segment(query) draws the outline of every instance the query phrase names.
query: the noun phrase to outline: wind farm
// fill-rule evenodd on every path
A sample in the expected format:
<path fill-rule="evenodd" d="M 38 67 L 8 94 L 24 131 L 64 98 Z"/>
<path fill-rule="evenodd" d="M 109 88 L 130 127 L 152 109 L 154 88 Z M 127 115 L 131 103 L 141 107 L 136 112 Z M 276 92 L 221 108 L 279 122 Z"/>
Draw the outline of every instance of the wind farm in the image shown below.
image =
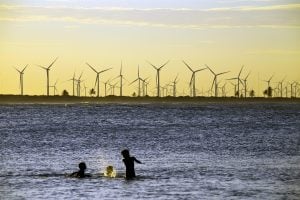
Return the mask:
<path fill-rule="evenodd" d="M 189 83 L 187 88 L 183 88 L 190 91 L 190 95 L 182 94 L 178 88 L 178 84 L 181 74 L 177 73 L 176 77 L 170 82 L 159 73 L 167 64 L 172 65 L 172 61 L 168 61 L 158 67 L 147 61 L 143 64 L 150 64 L 157 73 L 152 78 L 149 74 L 147 78 L 141 78 L 141 71 L 146 71 L 144 66 L 142 69 L 138 64 L 137 73 L 137 77 L 131 82 L 125 85 L 124 81 L 128 82 L 123 73 L 124 69 L 122 60 L 119 69 L 119 74 L 113 74 L 105 75 L 104 72 L 111 71 L 114 67 L 107 68 L 103 70 L 97 71 L 93 66 L 86 62 L 86 65 L 96 74 L 96 78 L 94 84 L 92 84 L 92 76 L 88 77 L 83 81 L 82 78 L 84 67 L 81 74 L 77 77 L 74 72 L 71 79 L 66 80 L 62 83 L 55 82 L 53 85 L 49 85 L 50 79 L 49 73 L 51 68 L 57 60 L 57 57 L 48 67 L 38 66 L 46 71 L 47 79 L 47 91 L 46 95 L 28 95 L 24 94 L 23 76 L 25 70 L 29 65 L 28 64 L 21 70 L 14 68 L 19 74 L 20 95 L 16 94 L 0 94 L 0 102 L 7 102 L 14 98 L 14 101 L 22 101 L 25 95 L 28 102 L 30 98 L 42 99 L 46 102 L 48 96 L 50 102 L 61 97 L 61 101 L 73 101 L 78 102 L 82 101 L 89 102 L 114 101 L 162 101 L 191 101 L 195 102 L 200 101 L 227 101 L 240 99 L 245 102 L 245 99 L 254 101 L 259 100 L 266 100 L 265 98 L 281 101 L 293 99 L 296 100 L 300 96 L 299 81 L 289 81 L 286 77 L 277 82 L 273 81 L 274 75 L 270 76 L 267 80 L 259 80 L 259 82 L 265 82 L 266 85 L 262 84 L 263 90 L 259 91 L 254 90 L 252 86 L 258 83 L 249 82 L 250 73 L 243 75 L 243 69 L 252 70 L 246 66 L 241 67 L 237 76 L 232 78 L 235 75 L 229 71 L 225 71 L 217 74 L 209 65 L 204 64 L 205 68 L 202 68 L 194 70 L 187 62 L 182 61 L 181 68 L 186 68 L 192 73 L 189 79 L 184 80 Z M 206 70 L 210 72 L 206 77 L 213 75 L 213 80 L 205 82 L 196 81 L 196 73 Z M 210 91 L 214 91 L 214 96 L 208 92 L 199 94 L 197 87 L 202 88 L 206 87 Z M 152 96 L 148 94 L 148 87 L 150 87 L 157 94 Z M 168 74 L 171 69 L 164 69 L 165 74 Z M 272 83 L 277 83 L 277 87 L 272 89 Z M 226 84 L 235 86 L 228 90 Z M 219 76 L 225 76 L 227 77 L 219 81 Z M 129 91 L 125 96 L 123 90 Z M 157 81 L 151 83 L 150 78 Z M 119 89 L 119 93 L 116 95 L 116 89 Z M 103 92 L 100 94 L 101 87 L 103 87 Z M 53 88 L 53 92 L 50 93 L 50 88 Z M 81 91 L 84 91 L 84 96 L 81 95 Z M 107 81 L 100 81 L 101 74 L 101 80 L 106 79 Z M 115 75 L 115 78 L 107 78 Z M 57 83 L 59 87 L 62 90 L 58 90 Z M 184 73 L 188 76 L 188 71 Z M 230 81 L 236 81 L 235 84 Z M 85 81 L 84 85 L 80 84 Z M 222 87 L 218 86 L 222 83 Z M 162 77 L 164 80 L 162 83 Z M 285 91 L 285 97 L 283 94 Z"/>

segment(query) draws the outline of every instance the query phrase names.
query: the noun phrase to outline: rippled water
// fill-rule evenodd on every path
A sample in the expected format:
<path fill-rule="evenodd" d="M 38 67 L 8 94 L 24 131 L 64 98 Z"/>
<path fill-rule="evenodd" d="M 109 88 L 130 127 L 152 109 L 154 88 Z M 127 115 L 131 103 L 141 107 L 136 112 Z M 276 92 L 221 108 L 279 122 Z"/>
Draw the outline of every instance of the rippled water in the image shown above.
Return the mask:
<path fill-rule="evenodd" d="M 200 104 L 87 104 L 61 105 L 0 105 L 0 199 L 192 199 L 300 199 L 300 105 L 296 103 L 292 104 L 278 103 L 257 103 L 223 104 L 202 103 Z M 120 153 L 123 148 L 129 148 L 132 154 L 145 164 L 136 165 L 137 180 L 127 181 L 122 177 L 125 171 Z M 93 178 L 79 179 L 65 177 L 65 174 L 75 171 L 80 161 L 85 161 L 88 167 L 87 172 L 92 174 Z M 100 176 L 107 165 L 113 165 L 119 174 L 118 178 L 108 178 Z"/>

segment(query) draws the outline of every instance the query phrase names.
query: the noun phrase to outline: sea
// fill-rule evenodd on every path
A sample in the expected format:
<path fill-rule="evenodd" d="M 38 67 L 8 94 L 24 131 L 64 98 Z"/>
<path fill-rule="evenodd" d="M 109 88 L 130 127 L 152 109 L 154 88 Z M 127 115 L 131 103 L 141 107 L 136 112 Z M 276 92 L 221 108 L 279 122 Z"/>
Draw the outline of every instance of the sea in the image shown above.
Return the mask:
<path fill-rule="evenodd" d="M 276 102 L 226 102 L 172 103 L 111 103 L 91 104 L 87 103 L 69 104 L 0 104 L 0 200 L 81 199 L 111 199 L 115 200 L 138 199 L 196 199 L 239 199 L 300 199 L 300 104 L 296 102 L 292 103 Z M 131 155 L 137 158 L 142 164 L 135 163 L 136 178 L 132 180 L 124 179 L 125 169 L 120 152 L 124 149 L 129 149 Z M 92 177 L 84 178 L 72 178 L 67 175 L 77 170 L 79 162 L 86 162 L 87 172 Z M 112 178 L 103 176 L 106 167 L 112 165 L 118 176 Z"/>

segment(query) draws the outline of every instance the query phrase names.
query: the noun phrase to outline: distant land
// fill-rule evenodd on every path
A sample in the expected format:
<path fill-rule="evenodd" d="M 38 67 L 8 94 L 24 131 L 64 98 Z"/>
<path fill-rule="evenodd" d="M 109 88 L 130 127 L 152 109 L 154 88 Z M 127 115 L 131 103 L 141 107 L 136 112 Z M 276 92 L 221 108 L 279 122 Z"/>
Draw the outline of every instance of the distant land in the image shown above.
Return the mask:
<path fill-rule="evenodd" d="M 18 95 L 0 95 L 0 104 L 13 104 L 18 103 L 22 104 L 31 103 L 44 103 L 48 104 L 55 103 L 62 103 L 60 104 L 67 103 L 169 103 L 167 102 L 174 103 L 187 103 L 218 102 L 250 102 L 275 102 L 300 103 L 300 98 L 269 98 L 259 97 L 247 98 L 225 97 L 188 97 L 190 96 L 182 97 L 174 97 L 170 96 L 166 97 L 152 97 L 148 96 L 144 97 L 136 97 L 122 96 L 124 97 L 117 96 L 95 97 L 88 97 L 66 96 L 43 96 L 45 95 L 38 96 L 22 95 L 24 96 Z"/>

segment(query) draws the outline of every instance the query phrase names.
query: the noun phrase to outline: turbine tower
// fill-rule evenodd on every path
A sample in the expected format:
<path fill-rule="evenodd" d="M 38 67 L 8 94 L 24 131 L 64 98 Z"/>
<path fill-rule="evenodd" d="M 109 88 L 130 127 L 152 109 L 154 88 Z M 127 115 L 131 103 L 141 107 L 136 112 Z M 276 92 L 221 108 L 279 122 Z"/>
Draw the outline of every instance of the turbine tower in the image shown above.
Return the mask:
<path fill-rule="evenodd" d="M 110 79 L 109 79 L 105 82 L 103 82 L 105 87 L 104 90 L 105 88 L 105 98 L 107 95 L 107 85 L 110 85 Z"/>
<path fill-rule="evenodd" d="M 53 88 L 53 95 L 55 96 L 56 95 L 56 91 L 58 91 L 56 86 L 58 81 L 57 79 L 53 86 L 49 86 Z"/>
<path fill-rule="evenodd" d="M 46 67 L 39 65 L 38 66 L 46 70 L 47 78 L 47 96 L 49 96 L 49 73 L 50 69 L 56 61 L 57 61 L 58 57 L 47 67 Z"/>
<path fill-rule="evenodd" d="M 109 70 L 113 68 L 109 68 L 101 71 L 98 71 L 90 65 L 91 64 L 85 63 L 97 74 L 96 77 L 95 86 L 97 83 L 97 97 L 99 97 L 100 85 L 99 75 L 102 73 L 104 73 L 104 72 Z"/>
<path fill-rule="evenodd" d="M 282 99 L 283 97 L 283 83 L 285 80 L 285 78 L 283 79 L 279 82 L 280 88 L 280 95 Z"/>
<path fill-rule="evenodd" d="M 130 85 L 137 81 L 138 81 L 138 96 L 140 96 L 141 92 L 141 87 L 140 89 L 141 85 L 141 81 L 143 81 L 143 80 L 140 76 L 139 69 L 139 65 L 138 68 L 138 78 L 133 81 L 128 85 Z"/>
<path fill-rule="evenodd" d="M 207 64 L 206 66 L 211 72 L 214 76 L 214 78 L 211 89 L 214 87 L 215 89 L 215 97 L 218 97 L 218 84 L 217 80 L 218 76 L 231 72 L 229 71 L 228 71 L 216 74 Z"/>
<path fill-rule="evenodd" d="M 82 72 L 79 77 L 76 81 L 77 81 L 77 96 L 80 97 L 81 95 L 81 83 L 84 81 L 82 80 L 81 79 L 83 72 Z"/>
<path fill-rule="evenodd" d="M 68 81 L 72 81 L 73 91 L 73 96 L 75 96 L 75 83 L 77 80 L 75 78 L 75 71 L 71 80 L 70 78 Z"/>
<path fill-rule="evenodd" d="M 157 90 L 157 97 L 160 97 L 160 71 L 165 65 L 169 63 L 169 61 L 168 61 L 162 65 L 163 66 L 158 67 L 154 65 L 148 61 L 147 61 L 157 72 L 156 78 Z"/>
<path fill-rule="evenodd" d="M 29 66 L 27 65 L 22 69 L 24 70 L 18 70 L 16 67 L 15 69 L 19 72 L 20 76 L 20 94 L 23 95 L 23 77 L 25 69 Z"/>
<path fill-rule="evenodd" d="M 192 86 L 192 91 L 193 97 L 196 97 L 196 80 L 195 82 L 196 78 L 195 77 L 196 73 L 206 69 L 208 68 L 204 68 L 197 70 L 194 71 L 185 61 L 182 61 L 188 68 L 192 73 L 192 74 L 190 82 L 190 86 Z"/>
<path fill-rule="evenodd" d="M 173 97 L 176 97 L 176 86 L 178 82 L 178 73 L 177 75 L 173 82 L 172 81 L 173 85 L 172 84 L 173 87 Z"/>
<path fill-rule="evenodd" d="M 248 90 L 247 85 L 247 80 L 251 72 L 249 72 L 247 76 L 243 79 L 244 83 L 245 94 L 244 97 L 247 98 L 247 94 Z"/>
<path fill-rule="evenodd" d="M 122 62 L 121 60 L 120 74 L 112 80 L 119 78 L 120 78 L 120 97 L 124 96 L 123 95 L 123 80 L 124 78 L 122 72 Z"/>
<path fill-rule="evenodd" d="M 243 65 L 237 77 L 229 79 L 226 80 L 237 80 L 237 94 L 238 98 L 239 98 L 241 94 L 240 91 L 240 83 L 242 83 L 243 85 L 243 83 L 240 78 L 241 73 L 244 67 Z"/>

